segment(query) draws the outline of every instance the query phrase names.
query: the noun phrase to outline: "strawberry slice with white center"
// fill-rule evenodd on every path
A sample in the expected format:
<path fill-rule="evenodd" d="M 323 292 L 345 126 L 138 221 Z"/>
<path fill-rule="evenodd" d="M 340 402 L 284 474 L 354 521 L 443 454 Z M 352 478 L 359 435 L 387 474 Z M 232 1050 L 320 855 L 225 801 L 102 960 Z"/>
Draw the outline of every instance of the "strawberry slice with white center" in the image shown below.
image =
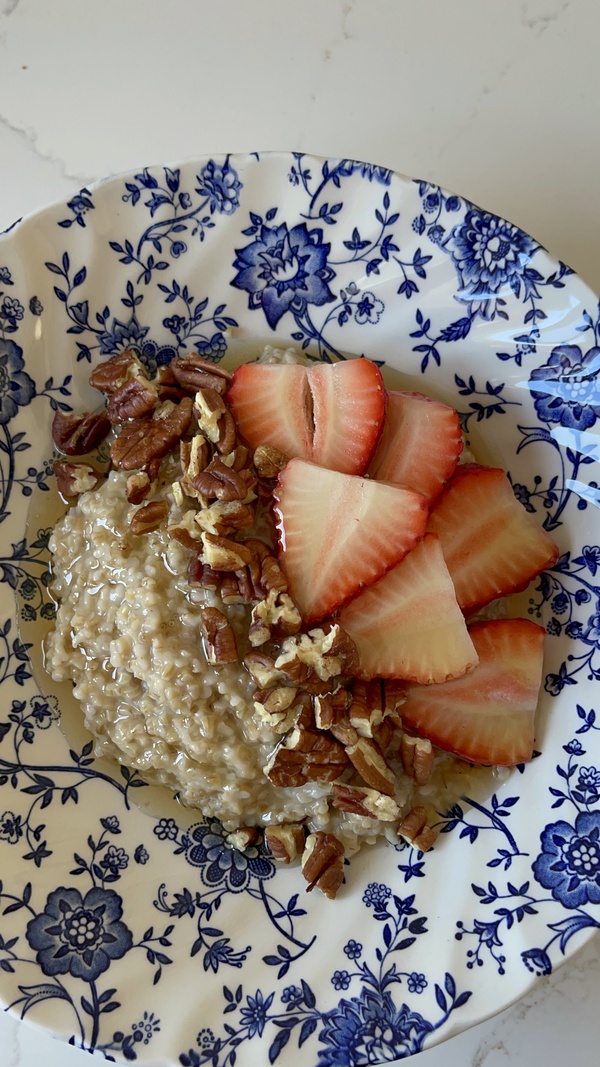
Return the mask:
<path fill-rule="evenodd" d="M 340 623 L 357 645 L 359 661 L 358 675 L 365 678 L 380 677 L 406 679 L 427 685 L 458 677 L 474 667 L 477 662 L 477 655 L 455 596 L 454 589 L 437 536 L 428 533 L 401 563 L 344 607 L 340 614 Z"/>
<path fill-rule="evenodd" d="M 463 611 L 470 612 L 498 597 L 524 589 L 536 575 L 556 562 L 559 552 L 553 540 L 532 516 L 528 514 L 514 495 L 509 479 L 503 470 L 474 464 L 466 464 L 458 468 L 430 512 L 427 529 L 438 534 L 449 571 L 455 586 L 457 599 Z"/>
<path fill-rule="evenodd" d="M 459 679 L 429 687 L 407 686 L 406 700 L 401 709 L 403 724 L 420 735 L 428 737 L 434 745 L 476 763 L 510 766 L 531 760 L 533 753 L 535 715 L 542 675 L 544 629 L 531 621 L 522 619 L 505 619 L 473 624 L 470 633 L 480 661 L 473 671 Z"/>
<path fill-rule="evenodd" d="M 437 496 L 454 471 L 463 446 L 459 417 L 455 410 L 446 404 L 416 392 L 387 391 L 385 423 L 374 458 L 369 469 L 369 475 L 378 480 L 403 484 L 422 494 L 430 502 Z"/>
<path fill-rule="evenodd" d="M 277 448 L 290 458 L 299 457 L 325 467 L 350 474 L 363 473 L 373 454 L 383 425 L 385 410 L 385 391 L 380 371 L 374 363 L 362 358 L 331 364 L 298 365 L 253 363 L 242 365 L 235 371 L 228 398 L 239 432 L 252 448 L 267 444 Z"/>
<path fill-rule="evenodd" d="M 289 584 L 289 591 L 306 622 L 321 619 L 366 586 L 376 581 L 409 552 L 423 534 L 427 517 L 427 504 L 420 495 L 405 489 L 326 469 L 295 458 L 281 472 L 274 494 L 281 548 L 280 559 Z"/>

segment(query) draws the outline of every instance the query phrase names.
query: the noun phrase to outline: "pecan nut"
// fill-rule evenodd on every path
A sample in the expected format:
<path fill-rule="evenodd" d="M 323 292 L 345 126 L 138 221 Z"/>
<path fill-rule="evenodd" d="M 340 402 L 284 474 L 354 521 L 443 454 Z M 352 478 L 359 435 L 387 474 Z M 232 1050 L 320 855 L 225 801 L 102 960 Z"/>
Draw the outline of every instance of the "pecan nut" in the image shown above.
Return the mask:
<path fill-rule="evenodd" d="M 89 377 L 89 381 L 92 386 L 109 397 L 120 388 L 137 373 L 143 373 L 142 365 L 133 349 L 128 349 L 112 357 L 93 369 Z"/>
<path fill-rule="evenodd" d="M 397 828 L 398 835 L 422 852 L 428 851 L 437 839 L 438 833 L 427 825 L 427 810 L 421 806 L 416 806 L 407 813 L 401 821 Z"/>
<path fill-rule="evenodd" d="M 368 682 L 358 681 L 354 684 L 352 692 L 352 700 L 348 713 L 349 721 L 355 728 L 360 736 L 373 737 L 375 728 L 382 723 L 384 715 L 384 703 L 380 679 L 374 679 Z"/>
<path fill-rule="evenodd" d="M 291 677 L 295 667 L 304 665 L 308 670 L 308 681 L 311 672 L 324 682 L 342 674 L 351 674 L 358 662 L 356 646 L 349 636 L 339 624 L 335 623 L 287 638 L 282 645 L 280 654 L 275 665 Z M 307 684 L 303 681 L 299 682 L 305 689 Z"/>
<path fill-rule="evenodd" d="M 291 823 L 267 827 L 264 832 L 264 838 L 266 846 L 275 860 L 287 865 L 294 861 L 304 850 L 305 842 L 305 834 L 304 825 L 297 823 Z"/>
<path fill-rule="evenodd" d="M 151 460 L 162 458 L 177 444 L 190 425 L 192 413 L 192 399 L 186 396 L 178 405 L 168 403 L 155 410 L 152 418 L 134 420 L 124 425 L 111 447 L 111 458 L 117 469 L 134 470 L 146 466 Z"/>
<path fill-rule="evenodd" d="M 271 686 L 281 679 L 282 675 L 275 667 L 275 661 L 273 657 L 264 653 L 253 652 L 246 655 L 242 663 L 248 671 L 255 682 L 260 689 L 265 689 Z"/>
<path fill-rule="evenodd" d="M 216 499 L 227 501 L 238 500 L 245 501 L 249 496 L 249 485 L 247 480 L 244 476 L 244 472 L 239 472 L 228 466 L 219 458 L 214 458 L 203 471 L 188 479 L 196 490 L 207 500 Z"/>
<path fill-rule="evenodd" d="M 139 508 L 133 515 L 130 521 L 130 528 L 133 534 L 137 535 L 146 534 L 155 530 L 159 527 L 166 517 L 168 513 L 168 505 L 165 499 L 148 503 Z"/>
<path fill-rule="evenodd" d="M 427 739 L 412 736 L 403 733 L 400 745 L 400 756 L 404 772 L 420 786 L 425 785 L 430 779 L 435 760 L 435 756 L 431 742 Z"/>
<path fill-rule="evenodd" d="M 288 457 L 278 449 L 270 445 L 262 444 L 255 449 L 253 460 L 255 468 L 259 476 L 264 479 L 275 479 L 288 463 Z"/>
<path fill-rule="evenodd" d="M 184 355 L 179 355 L 173 358 L 170 364 L 171 371 L 177 383 L 188 392 L 195 394 L 199 390 L 205 388 L 211 388 L 222 395 L 227 391 L 228 385 L 232 375 L 221 367 L 206 360 L 194 353 Z"/>
<path fill-rule="evenodd" d="M 188 567 L 187 578 L 188 584 L 195 586 L 199 586 L 208 590 L 218 590 L 221 579 L 221 575 L 209 566 L 203 563 L 200 556 L 195 556 L 190 561 Z"/>
<path fill-rule="evenodd" d="M 350 692 L 344 687 L 340 687 L 335 692 L 322 694 L 314 696 L 314 706 L 315 722 L 318 729 L 327 730 L 332 730 L 344 720 L 351 698 Z M 353 734 L 353 739 L 357 738 Z"/>
<path fill-rule="evenodd" d="M 299 711 L 300 705 L 296 706 L 297 690 L 293 687 L 282 686 L 256 691 L 253 696 L 254 709 L 259 719 L 273 730 L 277 734 L 287 733 L 295 724 Z"/>
<path fill-rule="evenodd" d="M 344 848 L 340 841 L 332 834 L 318 831 L 307 836 L 302 859 L 302 874 L 308 883 L 307 892 L 317 887 L 328 899 L 334 899 L 343 881 Z"/>
<path fill-rule="evenodd" d="M 84 455 L 92 451 L 106 438 L 111 428 L 111 424 L 105 412 L 86 412 L 82 414 L 57 410 L 54 416 L 52 426 L 52 438 L 57 449 L 67 455 Z"/>
<path fill-rule="evenodd" d="M 274 785 L 284 787 L 297 787 L 310 781 L 327 782 L 335 781 L 348 766 L 348 758 L 343 747 L 330 734 L 295 726 L 273 752 L 264 769 L 264 773 Z"/>
<path fill-rule="evenodd" d="M 214 571 L 236 571 L 244 567 L 250 557 L 250 552 L 242 543 L 231 540 L 219 535 L 215 535 L 207 532 L 202 532 L 201 537 L 203 546 L 202 561 L 210 566 Z"/>
<path fill-rule="evenodd" d="M 206 657 L 208 662 L 213 665 L 237 661 L 237 648 L 235 636 L 232 627 L 222 612 L 212 607 L 201 608 L 201 628 Z"/>
<path fill-rule="evenodd" d="M 345 750 L 349 759 L 364 781 L 370 787 L 387 796 L 394 796 L 396 785 L 395 777 L 393 771 L 388 765 L 382 752 L 376 742 L 371 739 L 359 736 L 355 744 L 347 745 Z"/>
<path fill-rule="evenodd" d="M 248 636 L 251 645 L 256 648 L 272 639 L 278 639 L 285 635 L 296 634 L 300 629 L 302 621 L 299 611 L 289 595 L 273 589 L 264 600 L 259 601 L 252 609 L 251 622 Z"/>
<path fill-rule="evenodd" d="M 400 809 L 394 799 L 372 788 L 345 784 L 334 782 L 332 786 L 332 806 L 337 809 L 346 812 L 387 822 L 394 822 L 399 819 Z"/>
<path fill-rule="evenodd" d="M 260 839 L 260 832 L 257 827 L 242 827 L 232 832 L 227 834 L 225 839 L 228 845 L 237 850 L 242 852 L 258 843 Z"/>
<path fill-rule="evenodd" d="M 58 491 L 64 497 L 72 498 L 92 489 L 98 484 L 101 475 L 89 465 L 81 463 L 77 464 L 67 462 L 57 461 L 53 466 Z"/>
<path fill-rule="evenodd" d="M 111 423 L 116 424 L 132 419 L 142 418 L 151 413 L 158 400 L 156 386 L 145 378 L 140 376 L 130 378 L 109 396 L 107 407 L 107 413 Z"/>

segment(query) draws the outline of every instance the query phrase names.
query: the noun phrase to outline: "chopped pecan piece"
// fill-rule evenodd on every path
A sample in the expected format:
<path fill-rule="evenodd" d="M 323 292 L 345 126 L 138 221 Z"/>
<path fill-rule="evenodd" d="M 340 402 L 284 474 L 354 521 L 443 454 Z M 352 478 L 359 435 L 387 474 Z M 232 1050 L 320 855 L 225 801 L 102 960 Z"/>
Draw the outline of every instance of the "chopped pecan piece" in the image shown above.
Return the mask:
<path fill-rule="evenodd" d="M 351 699 L 351 694 L 346 688 L 340 687 L 335 692 L 315 695 L 314 700 L 314 707 L 315 721 L 317 728 L 325 730 L 332 729 L 344 719 Z"/>
<path fill-rule="evenodd" d="M 398 835 L 422 852 L 427 851 L 434 843 L 438 835 L 436 831 L 427 826 L 427 810 L 421 806 L 417 806 L 407 813 L 401 821 L 397 828 Z"/>
<path fill-rule="evenodd" d="M 207 661 L 212 665 L 237 661 L 237 648 L 235 636 L 232 627 L 222 612 L 212 607 L 201 608 L 201 627 Z"/>
<path fill-rule="evenodd" d="M 287 638 L 283 643 L 276 665 L 291 677 L 290 672 L 297 664 L 303 664 L 316 674 L 321 681 L 327 681 L 333 677 L 343 674 L 351 674 L 357 665 L 357 657 L 356 646 L 339 624 L 335 623 Z"/>
<path fill-rule="evenodd" d="M 142 418 L 151 413 L 157 402 L 158 398 L 156 386 L 143 376 L 130 378 L 109 396 L 107 407 L 107 413 L 111 423 L 116 424 L 132 419 Z"/>
<path fill-rule="evenodd" d="M 226 454 L 224 453 L 221 458 L 223 463 L 230 467 L 235 471 L 239 472 L 247 468 L 250 460 L 250 451 L 247 446 L 239 444 Z"/>
<path fill-rule="evenodd" d="M 214 444 L 218 441 L 220 436 L 219 425 L 222 416 L 227 410 L 221 395 L 212 388 L 205 388 L 200 390 L 195 394 L 193 410 L 200 430 L 207 440 Z"/>
<path fill-rule="evenodd" d="M 132 470 L 146 466 L 151 460 L 163 457 L 177 444 L 190 425 L 192 412 L 192 399 L 186 396 L 178 405 L 164 405 L 156 409 L 152 418 L 135 420 L 124 425 L 111 447 L 111 457 L 115 466 L 121 469 Z"/>
<path fill-rule="evenodd" d="M 53 466 L 58 491 L 64 497 L 75 497 L 94 488 L 100 480 L 101 475 L 89 465 L 57 461 Z"/>
<path fill-rule="evenodd" d="M 201 537 L 203 545 L 202 561 L 217 571 L 235 571 L 242 568 L 249 561 L 250 553 L 242 543 L 231 540 L 224 537 L 206 532 L 202 532 Z"/>
<path fill-rule="evenodd" d="M 232 530 L 238 530 L 252 525 L 254 518 L 253 511 L 239 500 L 231 501 L 217 501 L 207 508 L 203 508 L 196 513 L 195 521 L 200 528 L 210 533 L 223 535 Z"/>
<path fill-rule="evenodd" d="M 195 489 L 206 499 L 218 499 L 228 501 L 237 500 L 246 501 L 249 495 L 248 481 L 243 477 L 243 472 L 239 472 L 228 466 L 219 458 L 213 458 L 204 470 L 189 480 Z"/>
<path fill-rule="evenodd" d="M 284 468 L 288 461 L 288 457 L 278 449 L 270 445 L 263 444 L 258 446 L 254 453 L 254 465 L 259 477 L 267 479 L 274 479 Z"/>
<path fill-rule="evenodd" d="M 230 455 L 234 449 L 237 435 L 235 422 L 231 412 L 227 409 L 224 413 L 219 421 L 219 435 L 216 442 L 216 447 L 218 451 L 224 455 Z"/>
<path fill-rule="evenodd" d="M 243 661 L 244 665 L 257 685 L 261 689 L 265 689 L 274 684 L 281 679 L 282 675 L 275 667 L 275 662 L 273 657 L 264 653 L 253 652 L 246 655 Z"/>
<path fill-rule="evenodd" d="M 222 576 L 208 565 L 204 564 L 199 556 L 195 556 L 190 561 L 188 567 L 187 580 L 190 585 L 199 586 L 207 589 L 216 591 L 219 587 Z"/>
<path fill-rule="evenodd" d="M 129 503 L 136 504 L 140 504 L 146 498 L 150 491 L 152 483 L 149 475 L 146 471 L 142 470 L 128 476 L 126 483 L 126 497 Z"/>
<path fill-rule="evenodd" d="M 256 691 L 253 696 L 254 708 L 260 720 L 270 727 L 277 734 L 287 733 L 295 724 L 301 705 L 296 703 L 297 691 L 294 687 L 280 686 Z"/>
<path fill-rule="evenodd" d="M 67 455 L 83 455 L 92 451 L 103 441 L 110 431 L 111 427 L 110 421 L 105 412 L 86 412 L 82 414 L 57 410 L 54 416 L 52 426 L 52 437 L 57 449 Z"/>
<path fill-rule="evenodd" d="M 268 594 L 266 598 L 260 601 L 253 607 L 249 632 L 249 640 L 252 647 L 257 647 L 274 638 L 297 633 L 302 625 L 302 621 L 299 611 L 288 594 L 279 592 L 274 588 Z"/>
<path fill-rule="evenodd" d="M 274 590 L 280 592 L 287 592 L 288 588 L 288 583 L 275 557 L 270 554 L 266 554 L 261 562 L 260 579 L 261 586 L 267 594 Z"/>
<path fill-rule="evenodd" d="M 371 788 L 333 782 L 332 787 L 332 806 L 342 811 L 388 822 L 396 821 L 401 814 L 397 804 L 393 798 Z"/>
<path fill-rule="evenodd" d="M 294 861 L 303 850 L 305 843 L 305 834 L 304 825 L 297 823 L 291 823 L 267 827 L 264 832 L 265 844 L 274 859 L 287 865 Z"/>
<path fill-rule="evenodd" d="M 158 395 L 160 401 L 169 400 L 177 404 L 186 394 L 186 391 L 181 388 L 177 383 L 174 375 L 169 365 L 165 364 L 158 367 L 156 376 L 156 380 Z"/>
<path fill-rule="evenodd" d="M 140 507 L 133 515 L 130 521 L 130 528 L 132 532 L 137 535 L 145 534 L 154 531 L 159 527 L 166 517 L 168 513 L 168 504 L 166 500 L 160 500 L 158 501 L 153 501 Z"/>
<path fill-rule="evenodd" d="M 425 785 L 431 776 L 435 760 L 435 756 L 431 742 L 427 739 L 411 736 L 407 734 L 403 734 L 401 739 L 400 754 L 403 770 L 418 785 Z"/>
<path fill-rule="evenodd" d="M 348 719 L 344 716 L 332 722 L 330 726 L 330 730 L 334 737 L 345 746 L 357 745 L 359 739 L 359 735 L 355 728 L 351 725 Z"/>
<path fill-rule="evenodd" d="M 349 720 L 361 737 L 374 737 L 374 730 L 383 720 L 384 714 L 382 690 L 380 679 L 374 679 L 368 682 L 357 681 L 354 685 L 352 692 L 352 701 L 348 713 Z"/>
<path fill-rule="evenodd" d="M 191 508 L 184 512 L 180 519 L 174 523 L 170 523 L 167 528 L 167 532 L 170 537 L 176 540 L 185 547 L 196 551 L 199 549 L 202 537 L 202 532 L 196 520 L 198 512 L 195 509 Z"/>
<path fill-rule="evenodd" d="M 220 597 L 225 605 L 240 604 L 245 602 L 241 593 L 238 580 L 234 572 L 224 572 L 221 576 L 221 581 L 219 587 Z"/>
<path fill-rule="evenodd" d="M 203 359 L 196 353 L 175 356 L 170 364 L 171 371 L 179 385 L 188 392 L 195 394 L 199 389 L 211 388 L 222 395 L 226 392 L 232 376 L 220 366 Z"/>
<path fill-rule="evenodd" d="M 257 827 L 242 827 L 228 834 L 227 833 L 225 841 L 233 848 L 242 852 L 248 848 L 257 844 L 260 838 L 260 832 Z"/>
<path fill-rule="evenodd" d="M 182 472 L 181 487 L 184 493 L 191 497 L 201 498 L 202 494 L 195 487 L 194 480 L 204 471 L 210 460 L 210 451 L 208 443 L 202 434 L 196 434 L 190 441 L 180 440 L 180 461 Z"/>
<path fill-rule="evenodd" d="M 297 787 L 309 781 L 330 782 L 338 778 L 348 765 L 348 758 L 343 747 L 330 734 L 295 726 L 274 751 L 264 769 L 265 774 L 274 785 L 285 787 Z"/>
<path fill-rule="evenodd" d="M 344 849 L 342 843 L 332 834 L 318 831 L 308 836 L 302 858 L 302 873 L 308 884 L 307 891 L 311 891 L 316 886 L 328 899 L 334 899 L 344 879 L 343 865 L 344 859 Z"/>
<path fill-rule="evenodd" d="M 94 368 L 89 377 L 90 385 L 109 396 L 115 392 L 137 373 L 143 373 L 142 365 L 134 351 L 129 349 L 112 357 L 108 360 Z"/>
<path fill-rule="evenodd" d="M 349 759 L 367 785 L 388 796 L 393 796 L 395 792 L 395 777 L 393 771 L 388 765 L 382 752 L 376 742 L 371 739 L 359 736 L 355 744 L 347 745 L 345 750 Z"/>
<path fill-rule="evenodd" d="M 406 699 L 406 692 L 401 682 L 393 679 L 383 679 L 384 717 L 386 718 L 391 717 L 397 725 L 401 725 L 401 714 L 399 710 Z"/>

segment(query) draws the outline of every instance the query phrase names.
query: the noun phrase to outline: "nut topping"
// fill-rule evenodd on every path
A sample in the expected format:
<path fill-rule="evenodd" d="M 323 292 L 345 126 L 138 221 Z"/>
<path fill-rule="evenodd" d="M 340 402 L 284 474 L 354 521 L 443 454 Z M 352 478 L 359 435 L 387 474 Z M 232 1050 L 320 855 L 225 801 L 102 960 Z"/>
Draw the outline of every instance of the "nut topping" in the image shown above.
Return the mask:
<path fill-rule="evenodd" d="M 227 833 L 225 840 L 231 847 L 239 851 L 243 851 L 248 848 L 258 843 L 260 838 L 260 833 L 257 827 L 242 827 L 228 834 Z"/>
<path fill-rule="evenodd" d="M 68 455 L 83 455 L 90 452 L 98 446 L 110 432 L 111 424 L 105 412 L 87 412 L 80 415 L 74 412 L 64 412 L 57 410 L 54 416 L 52 426 L 52 435 L 53 441 L 58 450 Z"/>
<path fill-rule="evenodd" d="M 201 624 L 202 634 L 207 661 L 213 665 L 237 661 L 237 647 L 234 632 L 226 617 L 218 609 L 211 607 L 201 609 Z"/>
<path fill-rule="evenodd" d="M 207 499 L 217 499 L 230 501 L 235 500 L 245 501 L 249 493 L 248 483 L 241 473 L 228 466 L 219 458 L 214 458 L 204 470 L 190 479 L 191 483 L 200 494 Z"/>
<path fill-rule="evenodd" d="M 244 567 L 250 559 L 250 552 L 243 544 L 228 539 L 222 536 L 202 531 L 201 537 L 203 545 L 202 561 L 210 566 L 214 571 L 236 571 Z"/>
<path fill-rule="evenodd" d="M 332 786 L 332 806 L 342 811 L 388 822 L 396 821 L 399 817 L 400 811 L 396 802 L 392 797 L 383 794 L 372 788 L 350 785 L 334 782 Z"/>
<path fill-rule="evenodd" d="M 89 380 L 91 385 L 109 397 L 125 384 L 130 378 L 143 371 L 141 363 L 133 350 L 129 349 L 112 357 L 108 360 L 94 368 L 90 375 Z"/>
<path fill-rule="evenodd" d="M 259 477 L 266 479 L 274 479 L 284 468 L 288 461 L 288 457 L 278 449 L 270 445 L 264 444 L 258 446 L 254 453 L 254 465 Z"/>
<path fill-rule="evenodd" d="M 401 739 L 400 756 L 404 772 L 419 785 L 425 785 L 429 780 L 434 766 L 435 756 L 431 742 L 427 739 L 411 736 L 407 734 L 403 734 Z"/>
<path fill-rule="evenodd" d="M 142 418 L 152 412 L 158 400 L 156 386 L 143 376 L 130 378 L 109 396 L 107 407 L 107 413 L 111 422 L 115 424 L 131 419 Z"/>
<path fill-rule="evenodd" d="M 154 531 L 159 527 L 166 517 L 168 513 L 168 503 L 164 500 L 153 501 L 140 507 L 133 515 L 130 521 L 130 528 L 132 532 L 137 535 L 145 534 Z"/>
<path fill-rule="evenodd" d="M 397 829 L 398 835 L 422 852 L 428 851 L 437 839 L 438 832 L 427 826 L 427 813 L 425 808 L 421 806 L 416 806 L 404 816 Z"/>
<path fill-rule="evenodd" d="M 243 663 L 246 668 L 257 685 L 261 689 L 265 689 L 272 685 L 282 677 L 281 673 L 275 667 L 275 661 L 272 657 L 264 653 L 256 652 L 252 652 L 245 656 Z"/>
<path fill-rule="evenodd" d="M 200 430 L 209 441 L 214 444 L 218 441 L 220 436 L 219 425 L 222 416 L 227 410 L 221 395 L 212 388 L 199 389 L 195 396 L 193 410 Z"/>
<path fill-rule="evenodd" d="M 64 497 L 75 497 L 82 493 L 93 489 L 98 483 L 101 477 L 99 473 L 87 464 L 78 464 L 58 461 L 54 463 L 53 468 L 59 493 Z"/>
<path fill-rule="evenodd" d="M 346 752 L 351 762 L 367 785 L 388 796 L 393 796 L 395 792 L 395 777 L 393 772 L 386 762 L 382 752 L 376 742 L 368 738 L 359 737 L 356 743 L 346 747 Z"/>
<path fill-rule="evenodd" d="M 335 737 L 334 727 L 344 719 L 351 699 L 351 694 L 346 688 L 341 687 L 333 693 L 314 695 L 314 707 L 315 721 L 317 728 L 325 730 L 332 729 Z"/>
<path fill-rule="evenodd" d="M 343 747 L 329 734 L 296 726 L 275 750 L 264 769 L 264 773 L 274 785 L 285 787 L 297 787 L 309 781 L 330 782 L 338 778 L 349 763 Z"/>
<path fill-rule="evenodd" d="M 179 385 L 188 392 L 194 394 L 201 389 L 210 388 L 222 395 L 227 391 L 228 384 L 231 379 L 231 374 L 218 365 L 203 359 L 195 353 L 184 355 L 179 355 L 173 358 L 170 364 L 171 371 Z"/>
<path fill-rule="evenodd" d="M 186 396 L 179 404 L 168 407 L 164 405 L 156 409 L 151 419 L 137 419 L 124 425 L 111 447 L 111 459 L 116 467 L 127 470 L 133 470 L 143 467 L 153 459 L 161 458 L 177 445 L 181 436 L 186 432 L 191 422 L 192 410 L 192 399 Z"/>
<path fill-rule="evenodd" d="M 303 825 L 298 823 L 290 823 L 267 827 L 264 832 L 265 844 L 274 859 L 287 865 L 294 861 L 303 850 L 305 843 L 305 831 Z"/>
<path fill-rule="evenodd" d="M 283 642 L 280 654 L 275 665 L 292 678 L 291 672 L 296 665 L 304 665 L 323 681 L 329 681 L 332 677 L 351 672 L 357 664 L 357 656 L 356 647 L 344 630 L 337 624 L 325 624 L 323 628 L 319 628 L 288 638 Z M 305 687 L 304 681 L 299 683 Z"/>
<path fill-rule="evenodd" d="M 254 694 L 254 709 L 259 719 L 273 730 L 277 734 L 287 733 L 295 724 L 301 705 L 296 705 L 297 690 L 292 687 L 283 686 L 262 690 L 257 690 Z"/>
<path fill-rule="evenodd" d="M 367 737 L 373 737 L 374 728 L 381 724 L 384 714 L 380 679 L 375 679 L 369 682 L 357 681 L 354 685 L 352 692 L 352 700 L 348 714 L 349 721 L 355 728 L 360 736 Z"/>
<path fill-rule="evenodd" d="M 315 886 L 326 896 L 330 899 L 334 899 L 343 881 L 344 875 L 343 871 L 344 851 L 343 844 L 332 834 L 318 831 L 308 836 L 302 858 L 302 871 L 304 878 L 308 881 L 307 891 L 311 891 Z"/>
<path fill-rule="evenodd" d="M 248 634 L 251 645 L 257 647 L 276 637 L 298 633 L 302 623 L 300 613 L 289 595 L 272 589 L 264 600 L 259 601 L 253 608 L 252 612 L 250 629 Z"/>

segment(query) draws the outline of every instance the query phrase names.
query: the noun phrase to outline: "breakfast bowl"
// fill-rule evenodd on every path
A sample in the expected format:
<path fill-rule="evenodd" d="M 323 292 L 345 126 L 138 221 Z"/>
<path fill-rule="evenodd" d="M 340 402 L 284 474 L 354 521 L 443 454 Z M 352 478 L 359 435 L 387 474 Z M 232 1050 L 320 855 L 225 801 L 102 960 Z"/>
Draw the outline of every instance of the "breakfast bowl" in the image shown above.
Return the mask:
<path fill-rule="evenodd" d="M 593 693 L 600 674 L 600 582 L 598 459 L 600 324 L 598 299 L 575 274 L 520 229 L 452 193 L 355 160 L 258 152 L 155 166 L 108 180 L 20 221 L 0 237 L 0 467 L 2 478 L 0 789 L 0 999 L 6 1009 L 81 1048 L 115 1059 L 196 1067 L 269 1062 L 351 1067 L 402 1059 L 462 1031 L 519 999 L 586 942 L 600 926 L 600 731 Z M 334 901 L 307 889 L 297 866 L 279 866 L 260 842 L 235 848 L 230 828 L 212 814 L 185 805 L 93 739 L 68 681 L 51 678 L 43 657 L 56 614 L 49 549 L 53 529 L 64 509 L 54 482 L 52 424 L 57 415 L 98 409 L 99 396 L 89 383 L 90 371 L 122 353 L 131 351 L 150 377 L 191 352 L 218 369 L 256 360 L 265 348 L 327 362 L 363 356 L 379 365 L 390 388 L 426 394 L 457 409 L 467 449 L 478 462 L 506 470 L 516 499 L 558 546 L 556 559 L 506 609 L 545 628 L 544 662 L 536 720 L 534 758 L 509 770 L 474 773 L 468 765 L 453 797 L 435 813 L 436 842 L 428 852 L 402 839 L 367 844 L 345 861 L 345 880 Z M 111 716 L 117 690 L 100 684 L 100 697 Z"/>

